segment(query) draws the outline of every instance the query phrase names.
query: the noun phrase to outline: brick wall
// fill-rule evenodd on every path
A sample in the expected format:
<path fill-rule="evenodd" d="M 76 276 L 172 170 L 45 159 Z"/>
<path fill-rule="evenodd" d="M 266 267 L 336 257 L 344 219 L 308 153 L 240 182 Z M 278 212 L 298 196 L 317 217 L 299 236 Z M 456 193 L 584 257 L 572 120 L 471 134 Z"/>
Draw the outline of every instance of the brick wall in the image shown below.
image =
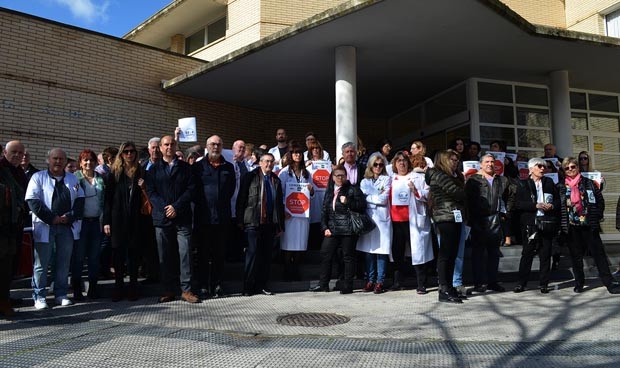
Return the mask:
<path fill-rule="evenodd" d="M 566 21 L 564 4 L 565 0 L 500 0 L 509 7 L 531 23 L 544 25 L 562 28 L 566 28 Z M 591 0 L 578 0 L 577 1 L 587 2 Z"/>
<path fill-rule="evenodd" d="M 0 142 L 16 139 L 22 140 L 30 151 L 34 165 L 43 166 L 45 154 L 50 147 L 59 146 L 66 149 L 70 156 L 76 156 L 84 147 L 99 151 L 108 145 L 117 146 L 124 140 L 134 140 L 138 146 L 145 146 L 150 137 L 172 133 L 178 118 L 196 115 L 198 122 L 199 142 L 203 144 L 209 134 L 220 134 L 228 148 L 236 138 L 255 143 L 275 144 L 275 129 L 280 126 L 287 128 L 290 137 L 303 141 L 304 132 L 312 130 L 320 136 L 323 144 L 333 153 L 335 149 L 335 125 L 333 116 L 319 117 L 258 111 L 162 92 L 159 83 L 202 65 L 203 61 L 170 53 L 5 10 L 0 10 L 0 79 Z M 360 131 L 364 137 L 384 128 L 383 121 L 365 122 L 360 118 Z"/>
<path fill-rule="evenodd" d="M 261 38 L 283 29 L 347 1 L 348 0 L 260 0 L 261 14 Z"/>
<path fill-rule="evenodd" d="M 582 0 L 566 0 L 566 16 L 568 29 L 577 31 L 593 33 L 605 35 L 604 15 L 602 12 L 612 6 L 620 3 L 620 0 L 590 0 L 586 1 Z"/>

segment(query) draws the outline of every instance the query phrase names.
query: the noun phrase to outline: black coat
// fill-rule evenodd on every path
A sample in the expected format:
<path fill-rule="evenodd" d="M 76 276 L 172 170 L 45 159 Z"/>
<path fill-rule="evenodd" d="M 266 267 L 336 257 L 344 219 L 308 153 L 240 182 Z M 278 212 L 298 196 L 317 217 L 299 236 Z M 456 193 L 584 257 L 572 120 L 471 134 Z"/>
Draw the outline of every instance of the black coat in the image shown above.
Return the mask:
<path fill-rule="evenodd" d="M 484 227 L 487 223 L 483 220 L 488 216 L 499 213 L 499 200 L 502 199 L 505 203 L 507 215 L 510 214 L 514 206 L 515 198 L 515 188 L 507 177 L 501 176 L 496 176 L 493 181 L 493 187 L 490 186 L 486 178 L 479 174 L 473 174 L 467 181 L 465 185 L 466 202 L 467 208 L 469 226 L 475 229 L 484 230 Z"/>
<path fill-rule="evenodd" d="M 121 173 L 118 182 L 112 172 L 107 178 L 105 190 L 105 201 L 103 221 L 103 225 L 110 225 L 111 236 L 111 247 L 116 248 L 125 246 L 130 247 L 134 247 L 138 244 L 135 240 L 139 225 L 142 189 L 138 186 L 138 181 L 141 175 L 139 168 L 134 175 L 133 180 Z"/>
<path fill-rule="evenodd" d="M 235 170 L 231 163 L 226 161 L 222 158 L 219 166 L 215 167 L 209 163 L 207 157 L 191 166 L 196 180 L 195 209 L 195 218 L 194 223 L 198 225 L 216 224 L 227 225 L 232 223 L 231 200 L 236 187 L 236 181 Z"/>
<path fill-rule="evenodd" d="M 325 230 L 329 229 L 332 235 L 354 235 L 351 224 L 351 217 L 350 212 L 353 211 L 360 213 L 364 213 L 367 205 L 365 196 L 359 188 L 359 186 L 351 185 L 347 180 L 338 193 L 338 197 L 346 195 L 346 203 L 344 204 L 337 198 L 335 204 L 335 211 L 332 205 L 334 198 L 334 193 L 333 182 L 330 183 L 325 194 L 322 208 L 321 219 L 321 230 L 324 234 Z M 363 176 L 359 177 L 361 183 Z"/>
<path fill-rule="evenodd" d="M 596 184 L 591 180 L 582 176 L 578 185 L 579 190 L 583 195 L 583 203 L 584 208 L 587 208 L 587 218 L 589 226 L 592 230 L 601 231 L 600 222 L 603 218 L 605 206 L 604 199 L 602 193 Z M 558 187 L 560 199 L 561 213 L 561 220 L 562 232 L 567 233 L 568 231 L 568 220 L 567 203 L 570 199 L 566 197 L 566 187 L 563 180 L 559 182 Z M 594 202 L 590 202 L 586 191 L 592 191 L 595 200 Z"/>
<path fill-rule="evenodd" d="M 263 197 L 263 184 L 264 176 L 261 169 L 257 168 L 242 178 L 237 198 L 236 206 L 237 222 L 245 228 L 257 227 L 261 224 L 261 220 Z M 271 173 L 271 182 L 275 191 L 273 216 L 269 221 L 277 226 L 277 232 L 284 231 L 284 205 L 282 185 L 280 180 L 275 174 Z"/>
<path fill-rule="evenodd" d="M 535 221 L 537 213 L 537 195 L 534 181 L 531 179 L 527 179 L 518 181 L 515 207 L 517 212 L 520 217 L 520 223 L 522 227 L 529 225 L 535 225 Z M 552 206 L 553 204 L 553 209 L 544 213 L 546 217 L 555 217 L 559 218 L 560 210 L 560 197 L 556 186 L 553 182 L 553 180 L 547 177 L 541 177 L 543 193 L 548 193 L 553 195 Z"/>
<path fill-rule="evenodd" d="M 455 218 L 453 210 L 460 210 L 464 221 L 467 219 L 465 203 L 465 198 L 464 183 L 460 177 L 453 177 L 441 170 L 436 168 L 429 168 L 425 174 L 425 181 L 430 187 L 431 201 L 430 206 L 432 214 L 432 218 L 435 223 L 446 222 L 455 222 Z"/>
<path fill-rule="evenodd" d="M 192 217 L 191 204 L 194 191 L 195 182 L 190 165 L 183 161 L 177 160 L 169 175 L 167 169 L 168 163 L 163 160 L 158 160 L 146 173 L 146 190 L 152 206 L 152 210 L 153 226 L 162 227 L 176 225 L 191 225 Z M 176 212 L 176 217 L 173 219 L 166 218 L 164 208 L 168 205 L 172 205 Z"/>

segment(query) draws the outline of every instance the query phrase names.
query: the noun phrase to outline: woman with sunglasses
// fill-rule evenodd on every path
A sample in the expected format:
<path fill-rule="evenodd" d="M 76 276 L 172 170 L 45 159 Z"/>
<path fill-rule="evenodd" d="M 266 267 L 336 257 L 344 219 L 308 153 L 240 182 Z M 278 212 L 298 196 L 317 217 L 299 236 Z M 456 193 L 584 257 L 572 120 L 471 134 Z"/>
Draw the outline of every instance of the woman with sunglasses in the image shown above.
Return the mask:
<path fill-rule="evenodd" d="M 607 260 L 607 256 L 600 235 L 601 228 L 600 222 L 603 217 L 605 203 L 601 191 L 592 180 L 580 175 L 578 160 L 573 157 L 566 157 L 561 164 L 566 176 L 559 186 L 561 204 L 561 223 L 563 233 L 567 234 L 568 245 L 572 261 L 573 273 L 575 280 L 574 292 L 581 293 L 584 289 L 585 278 L 583 270 L 583 257 L 585 252 L 588 248 L 594 259 L 602 282 L 612 294 L 620 294 L 620 285 L 613 279 Z"/>
<path fill-rule="evenodd" d="M 104 234 L 111 237 L 112 254 L 115 271 L 115 286 L 112 296 L 112 301 L 120 301 L 124 295 L 124 270 L 125 260 L 127 260 L 127 266 L 130 279 L 130 284 L 126 294 L 128 301 L 134 301 L 138 299 L 138 263 L 139 259 L 138 240 L 140 234 L 138 234 L 141 204 L 142 187 L 144 186 L 144 181 L 140 176 L 136 146 L 133 142 L 124 142 L 120 147 L 116 158 L 111 168 L 111 173 L 106 184 L 104 217 L 103 222 Z"/>
<path fill-rule="evenodd" d="M 598 172 L 594 167 L 591 161 L 591 157 L 587 151 L 581 151 L 578 156 L 579 164 L 579 169 L 580 173 L 589 172 Z M 601 191 L 603 191 L 605 187 L 605 178 L 601 176 L 601 179 L 599 184 Z"/>
<path fill-rule="evenodd" d="M 284 280 L 300 280 L 300 275 L 299 271 L 300 263 L 303 253 L 307 250 L 310 219 L 303 217 L 293 217 L 286 206 L 287 196 L 291 193 L 288 193 L 288 183 L 304 184 L 308 189 L 312 197 L 314 193 L 311 176 L 304 166 L 303 151 L 300 145 L 292 141 L 289 145 L 289 151 L 286 155 L 286 160 L 289 164 L 279 172 L 279 176 L 284 194 L 283 198 L 285 202 L 285 231 L 281 236 L 280 241 L 280 245 L 284 258 Z"/>
<path fill-rule="evenodd" d="M 365 254 L 367 281 L 363 291 L 379 294 L 384 292 L 385 270 L 390 257 L 392 234 L 390 215 L 389 198 L 391 186 L 391 179 L 386 170 L 383 156 L 378 151 L 370 156 L 364 177 L 360 184 L 360 188 L 366 197 L 367 206 L 366 211 L 377 226 L 370 232 L 361 236 L 358 241 L 356 249 Z"/>
<path fill-rule="evenodd" d="M 393 258 L 394 266 L 394 275 L 391 290 L 402 290 L 401 282 L 405 268 L 405 255 L 407 242 L 410 241 L 409 206 L 408 196 L 402 203 L 397 201 L 391 201 L 390 206 L 390 214 L 392 221 L 393 233 L 391 254 Z M 413 181 L 412 171 L 413 169 L 409 158 L 402 150 L 396 153 L 391 162 L 393 172 L 392 179 L 393 188 L 401 187 Z M 408 191 L 406 194 L 410 195 Z"/>
<path fill-rule="evenodd" d="M 432 205 L 432 217 L 439 240 L 438 266 L 439 290 L 439 302 L 458 303 L 463 303 L 452 283 L 455 265 L 455 261 L 458 251 L 463 223 L 466 223 L 464 182 L 462 177 L 457 172 L 459 157 L 455 151 L 449 149 L 437 153 L 435 167 L 427 170 L 425 176 L 426 183 L 430 186 L 430 192 L 433 198 Z"/>
<path fill-rule="evenodd" d="M 548 285 L 552 246 L 552 240 L 557 233 L 536 231 L 536 218 L 544 219 L 559 218 L 560 200 L 557 189 L 552 179 L 544 176 L 547 165 L 546 161 L 540 158 L 533 158 L 528 161 L 529 175 L 528 179 L 520 181 L 517 187 L 516 202 L 515 206 L 520 216 L 520 223 L 522 227 L 523 250 L 519 266 L 518 283 L 514 290 L 515 294 L 525 291 L 529 277 L 534 256 L 538 253 L 540 264 L 540 292 L 545 294 L 549 292 Z"/>

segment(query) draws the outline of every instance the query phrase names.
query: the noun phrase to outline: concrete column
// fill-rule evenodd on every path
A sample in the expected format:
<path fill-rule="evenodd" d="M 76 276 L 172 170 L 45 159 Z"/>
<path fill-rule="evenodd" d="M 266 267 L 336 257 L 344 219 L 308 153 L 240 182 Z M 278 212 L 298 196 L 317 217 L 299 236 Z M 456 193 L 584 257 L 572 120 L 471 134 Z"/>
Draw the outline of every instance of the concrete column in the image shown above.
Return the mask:
<path fill-rule="evenodd" d="M 571 156 L 573 155 L 571 122 L 570 99 L 569 82 L 568 71 L 563 70 L 550 72 L 550 81 L 552 128 L 553 143 L 557 149 L 557 155 L 561 157 Z"/>
<path fill-rule="evenodd" d="M 349 141 L 357 144 L 357 117 L 356 94 L 356 49 L 352 46 L 340 46 L 335 49 L 335 72 L 336 122 L 336 151 L 335 162 L 342 156 L 341 145 Z"/>

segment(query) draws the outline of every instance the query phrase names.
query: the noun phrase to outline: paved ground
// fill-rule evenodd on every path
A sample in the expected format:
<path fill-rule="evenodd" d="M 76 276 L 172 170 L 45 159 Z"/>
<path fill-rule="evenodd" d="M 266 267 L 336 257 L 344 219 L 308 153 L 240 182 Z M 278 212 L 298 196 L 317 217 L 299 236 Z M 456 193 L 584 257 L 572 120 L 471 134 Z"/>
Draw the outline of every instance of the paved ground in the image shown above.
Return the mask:
<path fill-rule="evenodd" d="M 437 303 L 437 292 L 420 297 L 413 291 L 390 292 L 380 295 L 357 292 L 353 294 L 299 292 L 250 297 L 234 296 L 207 300 L 194 306 L 180 301 L 158 305 L 155 296 L 146 297 L 137 302 L 110 303 L 109 299 L 40 311 L 25 305 L 11 321 L 0 320 L 0 367 L 185 367 L 189 366 L 228 367 L 304 367 L 308 366 L 427 367 L 618 367 L 620 363 L 620 296 L 609 295 L 594 279 L 584 294 L 573 294 L 571 282 L 557 283 L 558 288 L 546 296 L 533 289 L 519 295 L 509 292 L 473 296 L 462 305 Z M 302 327 L 281 325 L 276 321 L 279 316 L 303 312 L 333 313 L 350 318 L 350 322 L 328 327 Z"/>

